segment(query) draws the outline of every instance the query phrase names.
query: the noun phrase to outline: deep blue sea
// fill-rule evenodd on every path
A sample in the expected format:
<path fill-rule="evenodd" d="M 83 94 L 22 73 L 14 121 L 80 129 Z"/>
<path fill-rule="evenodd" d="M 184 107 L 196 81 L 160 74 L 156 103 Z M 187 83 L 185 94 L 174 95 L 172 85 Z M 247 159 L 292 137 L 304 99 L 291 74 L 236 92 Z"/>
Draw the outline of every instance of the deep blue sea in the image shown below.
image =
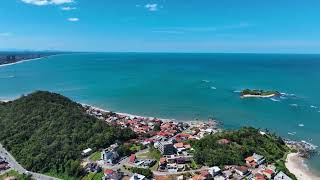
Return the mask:
<path fill-rule="evenodd" d="M 207 119 L 213 117 L 223 122 L 224 128 L 237 128 L 243 126 L 252 126 L 271 130 L 284 137 L 296 140 L 306 140 L 320 147 L 320 55 L 236 54 L 195 54 L 153 53 L 92 53 L 90 54 L 81 54 L 59 55 L 41 59 L 8 66 L 0 67 L 0 99 L 12 99 L 36 90 L 47 90 L 63 94 L 77 101 L 119 112 L 181 120 Z M 246 88 L 251 88 L 269 90 L 277 90 L 287 95 L 276 99 L 240 99 L 238 91 Z M 320 158 L 316 157 L 307 162 L 314 171 L 320 172 Z"/>

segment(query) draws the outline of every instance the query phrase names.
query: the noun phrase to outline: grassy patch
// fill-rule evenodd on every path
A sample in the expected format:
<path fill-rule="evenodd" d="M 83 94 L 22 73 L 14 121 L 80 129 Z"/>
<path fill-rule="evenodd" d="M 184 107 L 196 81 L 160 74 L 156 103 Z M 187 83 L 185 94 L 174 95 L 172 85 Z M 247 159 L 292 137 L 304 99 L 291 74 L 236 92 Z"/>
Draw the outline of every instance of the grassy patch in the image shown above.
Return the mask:
<path fill-rule="evenodd" d="M 95 173 L 88 173 L 87 175 L 82 178 L 82 180 L 92 180 L 95 175 Z"/>
<path fill-rule="evenodd" d="M 92 172 L 88 173 L 84 178 L 83 176 L 82 180 L 101 180 L 104 175 L 102 172 L 96 173 L 90 173 Z"/>
<path fill-rule="evenodd" d="M 23 175 L 18 173 L 18 172 L 14 170 L 11 170 L 6 173 L 0 176 L 0 178 L 1 180 L 6 178 L 9 177 L 15 177 L 20 180 L 20 179 L 22 180 L 26 180 L 33 179 L 29 176 Z"/>
<path fill-rule="evenodd" d="M 194 170 L 194 169 L 198 169 L 199 167 L 197 163 L 193 160 L 191 160 L 191 163 L 189 163 L 190 168 Z"/>
<path fill-rule="evenodd" d="M 101 156 L 101 152 L 99 151 L 96 152 L 90 155 L 89 159 L 93 161 L 97 161 L 100 160 Z"/>
<path fill-rule="evenodd" d="M 142 158 L 154 159 L 158 161 L 160 160 L 161 156 L 160 150 L 159 152 L 158 150 L 154 148 L 150 148 L 149 151 L 141 154 L 137 155 L 137 157 Z"/>
<path fill-rule="evenodd" d="M 52 172 L 48 172 L 50 173 L 45 173 L 45 175 L 61 179 L 66 180 L 77 180 L 77 178 L 69 176 L 63 174 L 59 174 Z"/>
<path fill-rule="evenodd" d="M 100 173 L 95 174 L 95 177 L 94 175 L 93 180 L 101 180 L 104 175 L 101 171 Z"/>
<path fill-rule="evenodd" d="M 132 144 L 132 147 L 131 145 L 130 150 L 133 152 L 137 152 L 141 150 L 142 150 L 143 146 L 142 144 Z"/>

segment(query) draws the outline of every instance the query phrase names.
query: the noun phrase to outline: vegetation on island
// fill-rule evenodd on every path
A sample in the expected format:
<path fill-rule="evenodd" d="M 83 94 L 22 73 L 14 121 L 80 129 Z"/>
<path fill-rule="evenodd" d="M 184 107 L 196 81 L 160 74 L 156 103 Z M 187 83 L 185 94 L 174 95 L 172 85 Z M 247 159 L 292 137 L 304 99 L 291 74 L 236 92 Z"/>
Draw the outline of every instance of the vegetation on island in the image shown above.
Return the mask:
<path fill-rule="evenodd" d="M 72 101 L 65 97 L 54 93 L 38 91 L 10 102 L 0 104 L 0 141 L 3 145 L 17 160 L 20 164 L 30 171 L 64 176 L 79 177 L 82 175 L 82 169 L 80 165 L 82 151 L 87 148 L 92 148 L 94 152 L 100 148 L 107 147 L 116 141 L 125 141 L 134 137 L 136 135 L 129 129 L 121 129 L 117 127 L 110 126 L 94 117 L 87 114 L 81 105 Z"/>
<path fill-rule="evenodd" d="M 272 95 L 277 96 L 281 94 L 277 91 L 272 91 L 258 90 L 254 89 L 254 90 L 249 89 L 245 89 L 241 92 L 241 96 L 249 95 L 262 96 L 268 96 Z"/>
<path fill-rule="evenodd" d="M 192 146 L 195 150 L 194 157 L 195 161 L 199 164 L 211 166 L 238 165 L 242 165 L 245 163 L 244 159 L 254 153 L 256 153 L 264 156 L 268 164 L 269 163 L 275 163 L 279 159 L 283 158 L 286 153 L 289 149 L 281 138 L 273 134 L 268 134 L 262 135 L 259 130 L 254 128 L 249 127 L 245 127 L 238 130 L 223 131 L 213 135 L 209 135 L 197 141 L 192 141 Z M 218 140 L 224 139 L 228 140 L 228 143 L 222 143 Z M 205 154 L 207 156 L 202 156 Z"/>

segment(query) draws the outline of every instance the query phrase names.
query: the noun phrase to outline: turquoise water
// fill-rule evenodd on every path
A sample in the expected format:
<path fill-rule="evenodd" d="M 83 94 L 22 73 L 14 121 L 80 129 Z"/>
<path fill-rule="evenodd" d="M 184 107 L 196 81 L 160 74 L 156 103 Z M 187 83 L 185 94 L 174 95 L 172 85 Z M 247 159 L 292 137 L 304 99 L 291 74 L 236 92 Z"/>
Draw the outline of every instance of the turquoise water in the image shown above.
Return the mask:
<path fill-rule="evenodd" d="M 78 54 L 54 56 L 41 60 L 37 60 L 9 66 L 0 67 L 0 99 L 8 99 L 18 97 L 36 90 L 47 90 L 60 93 L 78 101 L 94 105 L 111 110 L 149 116 L 155 116 L 163 118 L 173 118 L 179 120 L 206 119 L 211 116 L 223 122 L 225 128 L 237 128 L 241 126 L 248 125 L 272 130 L 284 137 L 292 139 L 303 139 L 320 146 L 320 84 L 320 55 L 276 55 L 254 54 L 166 54 L 144 53 L 97 53 L 95 54 Z M 240 99 L 238 91 L 244 88 L 253 88 L 279 91 L 290 95 L 273 100 L 269 99 Z M 320 172 L 320 159 L 316 157 L 307 162 L 314 171 Z"/>

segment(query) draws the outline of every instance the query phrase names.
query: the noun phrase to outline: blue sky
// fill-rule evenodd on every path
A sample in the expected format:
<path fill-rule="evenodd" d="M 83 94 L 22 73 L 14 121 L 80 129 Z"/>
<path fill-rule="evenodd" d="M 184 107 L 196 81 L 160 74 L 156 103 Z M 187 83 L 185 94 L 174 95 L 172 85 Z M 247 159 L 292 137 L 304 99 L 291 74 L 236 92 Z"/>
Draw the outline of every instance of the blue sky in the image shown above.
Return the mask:
<path fill-rule="evenodd" d="M 320 0 L 315 0 L 0 0 L 0 49 L 64 50 L 83 51 L 119 51 L 152 52 L 233 52 L 256 53 L 320 53 Z"/>

